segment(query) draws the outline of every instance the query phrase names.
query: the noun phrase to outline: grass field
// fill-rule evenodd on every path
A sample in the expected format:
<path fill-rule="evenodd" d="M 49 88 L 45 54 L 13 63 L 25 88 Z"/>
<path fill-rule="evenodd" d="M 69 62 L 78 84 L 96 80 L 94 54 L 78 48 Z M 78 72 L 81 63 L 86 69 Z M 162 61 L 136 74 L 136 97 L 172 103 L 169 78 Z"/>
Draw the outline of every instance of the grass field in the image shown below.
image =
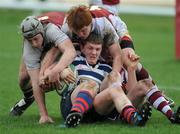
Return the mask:
<path fill-rule="evenodd" d="M 18 33 L 18 25 L 24 17 L 32 13 L 27 11 L 26 12 L 10 10 L 0 10 L 0 80 L 0 134 L 51 134 L 59 133 L 64 134 L 74 134 L 72 133 L 81 134 L 108 134 L 112 133 L 117 134 L 153 134 L 175 134 L 179 133 L 180 126 L 171 124 L 162 114 L 154 110 L 152 117 L 144 128 L 134 127 L 116 122 L 107 122 L 92 124 L 83 124 L 75 129 L 60 128 L 59 125 L 63 123 L 63 120 L 59 111 L 59 97 L 55 92 L 47 93 L 47 106 L 49 110 L 49 114 L 54 118 L 56 124 L 50 125 L 39 125 L 38 122 L 39 117 L 36 104 L 34 103 L 20 118 L 13 118 L 9 116 L 9 111 L 11 107 L 16 101 L 22 97 L 21 93 L 18 86 L 18 67 L 21 55 L 22 45 L 22 41 L 21 37 Z M 180 62 L 175 60 L 174 51 L 174 18 L 172 17 L 151 16 L 129 15 L 122 14 L 122 18 L 127 24 L 130 32 L 134 40 L 136 51 L 141 57 L 141 61 L 147 70 L 148 69 L 156 83 L 165 91 L 167 95 L 174 99 L 177 105 L 180 104 Z"/>

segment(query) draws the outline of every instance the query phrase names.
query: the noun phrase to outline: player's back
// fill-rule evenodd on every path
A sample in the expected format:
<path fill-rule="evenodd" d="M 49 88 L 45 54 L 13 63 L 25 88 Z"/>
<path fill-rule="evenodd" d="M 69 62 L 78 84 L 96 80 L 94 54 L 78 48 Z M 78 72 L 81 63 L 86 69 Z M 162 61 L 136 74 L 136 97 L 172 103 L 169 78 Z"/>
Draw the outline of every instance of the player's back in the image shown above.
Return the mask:
<path fill-rule="evenodd" d="M 48 12 L 46 13 L 45 13 L 37 17 L 40 21 L 44 24 L 52 23 L 60 27 L 61 27 L 64 22 L 66 14 L 63 12 Z"/>

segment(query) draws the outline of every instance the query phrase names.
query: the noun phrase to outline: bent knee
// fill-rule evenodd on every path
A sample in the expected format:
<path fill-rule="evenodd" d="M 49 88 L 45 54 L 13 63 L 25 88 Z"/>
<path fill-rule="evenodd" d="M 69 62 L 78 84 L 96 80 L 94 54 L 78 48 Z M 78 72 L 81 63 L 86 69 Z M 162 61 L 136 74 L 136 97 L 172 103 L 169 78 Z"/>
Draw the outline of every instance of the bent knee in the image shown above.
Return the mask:
<path fill-rule="evenodd" d="M 153 80 L 147 79 L 143 79 L 145 80 L 140 80 L 139 83 L 149 89 L 151 89 L 154 85 L 152 81 Z"/>
<path fill-rule="evenodd" d="M 30 78 L 28 74 L 26 73 L 20 73 L 19 78 L 19 85 L 21 88 L 22 89 L 26 88 L 29 83 L 30 85 Z"/>
<path fill-rule="evenodd" d="M 145 80 L 140 80 L 137 85 L 136 89 L 137 89 L 138 94 L 145 95 L 149 89 L 151 89 L 153 85 L 152 81 L 148 79 L 143 79 Z"/>
<path fill-rule="evenodd" d="M 120 97 L 124 94 L 125 94 L 123 90 L 121 90 L 123 89 L 119 87 L 113 88 L 112 87 L 107 89 L 108 91 L 109 96 L 113 99 L 113 98 Z"/>

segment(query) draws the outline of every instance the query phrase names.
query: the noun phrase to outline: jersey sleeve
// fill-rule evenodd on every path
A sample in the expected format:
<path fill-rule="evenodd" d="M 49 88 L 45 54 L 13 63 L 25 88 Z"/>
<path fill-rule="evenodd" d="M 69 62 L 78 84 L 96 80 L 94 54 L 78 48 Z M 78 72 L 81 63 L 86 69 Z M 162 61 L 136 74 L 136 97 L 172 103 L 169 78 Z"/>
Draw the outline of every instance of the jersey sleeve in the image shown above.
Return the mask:
<path fill-rule="evenodd" d="M 39 69 L 40 67 L 40 61 L 41 53 L 42 53 L 40 49 L 36 48 L 33 48 L 29 42 L 25 39 L 24 41 L 23 54 L 23 60 L 27 68 L 27 70 Z"/>
<path fill-rule="evenodd" d="M 120 17 L 115 15 L 109 15 L 109 19 L 111 20 L 112 24 L 116 29 L 118 36 L 121 38 L 126 34 L 128 33 L 127 26 L 124 21 L 122 21 Z"/>
<path fill-rule="evenodd" d="M 104 23 L 104 25 L 100 25 L 104 27 L 102 28 L 104 32 L 103 31 L 104 37 L 105 45 L 108 47 L 115 43 L 118 44 L 119 42 L 119 38 L 116 32 L 116 31 L 110 22 L 104 17 L 103 16 L 104 21 L 103 19 Z"/>
<path fill-rule="evenodd" d="M 61 30 L 67 35 L 68 35 L 69 38 L 72 39 L 72 31 L 71 33 L 67 23 L 65 23 L 61 26 Z"/>
<path fill-rule="evenodd" d="M 56 47 L 62 43 L 67 39 L 69 39 L 69 38 L 65 33 L 60 30 L 60 28 L 53 24 L 47 24 L 49 25 L 46 31 L 46 36 L 48 41 L 54 44 L 55 44 Z"/>

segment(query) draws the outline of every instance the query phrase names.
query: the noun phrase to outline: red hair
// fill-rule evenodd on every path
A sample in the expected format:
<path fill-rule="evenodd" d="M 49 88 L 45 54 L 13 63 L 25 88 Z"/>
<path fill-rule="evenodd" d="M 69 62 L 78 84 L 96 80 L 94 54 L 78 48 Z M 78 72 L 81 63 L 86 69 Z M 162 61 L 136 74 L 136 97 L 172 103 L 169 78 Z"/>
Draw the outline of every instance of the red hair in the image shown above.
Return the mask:
<path fill-rule="evenodd" d="M 78 7 L 74 7 L 68 12 L 67 21 L 69 27 L 77 32 L 83 28 L 85 26 L 91 25 L 90 24 L 92 21 L 92 16 L 90 12 L 88 7 L 84 6 L 80 6 Z"/>

